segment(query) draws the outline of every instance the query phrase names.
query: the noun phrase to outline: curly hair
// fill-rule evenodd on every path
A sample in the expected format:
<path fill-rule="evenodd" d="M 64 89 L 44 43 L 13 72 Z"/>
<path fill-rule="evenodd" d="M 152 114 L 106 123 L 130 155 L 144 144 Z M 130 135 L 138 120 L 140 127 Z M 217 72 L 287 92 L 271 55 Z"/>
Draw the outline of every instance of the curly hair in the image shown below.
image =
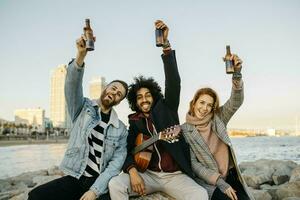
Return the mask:
<path fill-rule="evenodd" d="M 139 76 L 134 78 L 134 83 L 130 84 L 129 87 L 127 98 L 129 105 L 132 111 L 138 112 L 139 110 L 136 104 L 137 102 L 137 91 L 142 88 L 148 88 L 153 98 L 153 102 L 155 105 L 155 103 L 158 99 L 163 98 L 163 95 L 161 91 L 161 87 L 158 84 L 152 77 L 146 78 L 143 76 Z"/>

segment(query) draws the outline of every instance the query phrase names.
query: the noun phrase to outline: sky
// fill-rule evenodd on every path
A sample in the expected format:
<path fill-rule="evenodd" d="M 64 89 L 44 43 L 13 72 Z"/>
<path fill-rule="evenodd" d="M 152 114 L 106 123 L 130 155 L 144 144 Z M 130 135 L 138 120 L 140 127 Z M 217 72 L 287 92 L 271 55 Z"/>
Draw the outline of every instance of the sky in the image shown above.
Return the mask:
<path fill-rule="evenodd" d="M 233 53 L 237 53 L 243 61 L 243 75 L 245 91 L 245 101 L 229 123 L 229 128 L 282 128 L 295 129 L 297 120 L 300 128 L 300 63 L 300 28 L 299 24 L 300 14 L 300 0 L 290 0 L 214 1 L 195 0 L 177 1 L 166 0 L 162 1 L 129 0 L 125 1 L 104 0 L 68 1 L 53 0 L 49 1 L 33 0 L 0 0 L 0 7 L 0 93 L 0 118 L 14 120 L 13 113 L 15 109 L 40 107 L 46 109 L 46 116 L 50 116 L 50 81 L 51 71 L 60 64 L 67 64 L 76 54 L 75 40 L 81 36 L 85 18 L 89 18 L 96 37 L 95 50 L 87 55 L 85 72 L 83 82 L 84 94 L 88 96 L 88 82 L 95 76 L 104 76 L 108 82 L 114 79 L 123 79 L 130 84 L 136 75 L 152 76 L 164 89 L 164 77 L 161 57 L 161 49 L 155 46 L 154 33 L 154 21 L 161 18 L 169 27 L 169 38 L 172 48 L 176 50 L 177 61 L 181 79 L 181 98 L 179 110 L 180 120 L 184 122 L 189 102 L 198 88 L 210 86 L 217 91 L 222 104 L 229 98 L 231 89 L 231 76 L 225 73 L 225 66 L 222 59 L 225 53 L 225 46 L 229 44 Z M 127 116 L 130 112 L 127 102 L 123 101 L 117 108 L 120 118 L 127 124 Z"/>

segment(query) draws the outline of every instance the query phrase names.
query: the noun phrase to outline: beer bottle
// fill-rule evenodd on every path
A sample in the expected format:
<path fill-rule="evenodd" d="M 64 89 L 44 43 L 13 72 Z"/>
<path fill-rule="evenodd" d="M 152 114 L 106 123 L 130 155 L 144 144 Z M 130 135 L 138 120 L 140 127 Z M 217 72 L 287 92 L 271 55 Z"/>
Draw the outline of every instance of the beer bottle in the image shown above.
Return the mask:
<path fill-rule="evenodd" d="M 231 59 L 232 53 L 231 55 L 230 47 L 228 44 L 226 47 L 226 54 L 224 58 L 226 68 L 226 72 L 227 74 L 231 74 L 234 73 L 234 69 L 233 62 Z"/>
<path fill-rule="evenodd" d="M 164 43 L 163 38 L 163 30 L 161 29 L 156 29 L 155 31 L 156 43 L 157 48 L 158 47 L 162 47 Z"/>
<path fill-rule="evenodd" d="M 94 49 L 94 43 L 93 30 L 92 30 L 90 25 L 90 21 L 91 20 L 87 19 L 85 21 L 84 33 L 86 37 L 87 41 L 86 39 L 86 50 L 89 51 L 93 51 Z"/>

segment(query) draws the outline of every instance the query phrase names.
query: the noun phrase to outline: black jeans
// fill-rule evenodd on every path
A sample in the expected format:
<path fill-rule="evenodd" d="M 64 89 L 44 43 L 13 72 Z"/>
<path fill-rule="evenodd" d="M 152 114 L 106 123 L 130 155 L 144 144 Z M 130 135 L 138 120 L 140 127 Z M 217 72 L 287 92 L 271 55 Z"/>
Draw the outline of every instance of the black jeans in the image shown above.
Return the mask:
<path fill-rule="evenodd" d="M 79 200 L 84 193 L 89 190 L 89 189 L 94 182 L 95 182 L 96 178 L 91 178 L 82 176 L 79 180 L 73 177 L 69 176 L 66 176 L 59 178 L 37 187 L 28 193 L 28 200 Z M 109 192 L 97 198 L 99 200 L 110 200 Z"/>
<path fill-rule="evenodd" d="M 248 196 L 243 188 L 243 187 L 239 180 L 238 181 L 238 176 L 236 171 L 233 167 L 233 169 L 229 170 L 228 175 L 226 179 L 226 181 L 235 191 L 236 189 L 236 194 L 238 198 L 238 200 L 250 200 Z M 218 188 L 216 188 L 212 196 L 211 200 L 231 200 L 229 197 Z"/>

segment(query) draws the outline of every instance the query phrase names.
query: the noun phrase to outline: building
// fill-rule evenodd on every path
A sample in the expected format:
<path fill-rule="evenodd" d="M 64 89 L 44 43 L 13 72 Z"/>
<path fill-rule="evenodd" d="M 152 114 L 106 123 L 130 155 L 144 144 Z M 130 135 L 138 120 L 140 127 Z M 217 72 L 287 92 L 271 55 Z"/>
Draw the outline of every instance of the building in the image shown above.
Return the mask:
<path fill-rule="evenodd" d="M 101 93 L 105 87 L 106 85 L 105 78 L 103 77 L 97 76 L 99 77 L 93 77 L 91 81 L 89 83 L 89 98 L 92 99 L 97 99 L 99 98 Z"/>
<path fill-rule="evenodd" d="M 269 130 L 268 128 L 266 132 L 267 136 L 275 136 L 276 134 L 276 130 L 273 128 L 269 128 Z"/>
<path fill-rule="evenodd" d="M 14 111 L 15 123 L 18 124 L 25 124 L 33 126 L 37 130 L 41 132 L 43 132 L 45 127 L 44 125 L 45 123 L 45 110 L 40 108 L 33 109 L 29 108 L 27 109 L 18 109 Z"/>
<path fill-rule="evenodd" d="M 66 77 L 66 73 L 67 73 L 66 69 L 67 65 L 60 65 L 52 71 L 51 77 L 50 106 L 50 119 L 52 122 L 54 127 L 58 127 L 65 128 L 69 127 L 68 122 L 69 122 L 69 118 L 67 110 L 65 97 L 64 92 L 64 88 Z"/>

